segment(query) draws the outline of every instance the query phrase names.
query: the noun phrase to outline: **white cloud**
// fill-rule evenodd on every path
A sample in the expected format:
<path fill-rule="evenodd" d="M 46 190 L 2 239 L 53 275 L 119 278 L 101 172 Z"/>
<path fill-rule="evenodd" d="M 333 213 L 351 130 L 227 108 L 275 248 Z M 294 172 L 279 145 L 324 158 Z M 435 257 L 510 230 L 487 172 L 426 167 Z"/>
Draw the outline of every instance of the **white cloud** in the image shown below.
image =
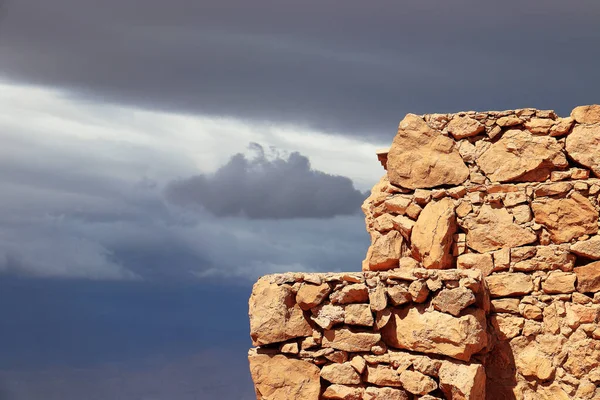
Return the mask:
<path fill-rule="evenodd" d="M 3 193 L 0 203 L 0 272 L 43 277 L 72 277 L 94 279 L 145 279 L 149 276 L 194 276 L 204 278 L 234 276 L 250 280 L 261 274 L 289 269 L 322 270 L 337 268 L 336 263 L 346 265 L 349 270 L 360 270 L 361 244 L 367 241 L 360 217 L 337 218 L 329 221 L 314 220 L 255 222 L 232 218 L 218 220 L 201 215 L 188 217 L 164 204 L 161 192 L 164 184 L 173 179 L 213 171 L 228 161 L 231 155 L 245 151 L 250 141 L 275 147 L 284 152 L 298 151 L 310 158 L 313 168 L 350 177 L 361 191 L 370 188 L 383 172 L 374 155 L 374 149 L 380 146 L 318 132 L 299 130 L 289 126 L 247 124 L 242 121 L 152 112 L 86 101 L 60 92 L 37 87 L 0 83 L 0 134 L 2 142 L 0 149 L 0 187 Z"/>
<path fill-rule="evenodd" d="M 0 83 L 0 106 L 4 112 L 0 115 L 0 128 L 3 136 L 20 137 L 22 144 L 31 143 L 43 145 L 45 149 L 89 155 L 92 161 L 102 162 L 104 168 L 110 171 L 118 170 L 127 176 L 143 173 L 160 177 L 189 171 L 196 168 L 202 172 L 213 171 L 226 162 L 231 155 L 246 151 L 249 142 L 256 142 L 264 146 L 274 146 L 286 152 L 298 151 L 309 157 L 314 168 L 332 174 L 347 176 L 355 181 L 360 190 L 368 189 L 384 173 L 375 156 L 375 149 L 387 145 L 383 143 L 369 143 L 352 138 L 288 126 L 252 123 L 231 119 L 211 118 L 150 111 L 113 105 L 87 102 L 79 98 L 74 98 L 55 90 L 4 83 Z"/>

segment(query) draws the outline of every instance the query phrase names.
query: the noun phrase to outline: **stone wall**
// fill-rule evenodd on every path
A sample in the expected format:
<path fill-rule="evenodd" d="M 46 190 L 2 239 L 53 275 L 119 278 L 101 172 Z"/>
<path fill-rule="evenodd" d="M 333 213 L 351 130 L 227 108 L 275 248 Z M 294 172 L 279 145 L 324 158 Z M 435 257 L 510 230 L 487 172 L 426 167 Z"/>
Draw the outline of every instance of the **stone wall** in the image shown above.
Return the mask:
<path fill-rule="evenodd" d="M 252 337 L 257 349 L 251 351 L 250 362 L 258 398 L 271 399 L 395 399 L 600 399 L 600 238 L 598 234 L 600 178 L 600 106 L 577 107 L 568 118 L 560 118 L 551 111 L 526 109 L 498 112 L 418 115 L 408 114 L 401 122 L 389 152 L 378 151 L 377 156 L 388 171 L 362 206 L 372 241 L 360 274 L 269 276 L 256 283 L 250 305 Z M 282 365 L 296 375 L 274 373 Z M 314 393 L 293 392 L 311 387 Z"/>

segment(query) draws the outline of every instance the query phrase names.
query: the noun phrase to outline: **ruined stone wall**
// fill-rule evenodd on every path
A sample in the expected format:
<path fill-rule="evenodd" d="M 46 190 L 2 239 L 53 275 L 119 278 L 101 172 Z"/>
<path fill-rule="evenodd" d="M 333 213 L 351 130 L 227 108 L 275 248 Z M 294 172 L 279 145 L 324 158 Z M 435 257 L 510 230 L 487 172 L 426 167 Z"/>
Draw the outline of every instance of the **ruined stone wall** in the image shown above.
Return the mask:
<path fill-rule="evenodd" d="M 362 267 L 364 275 L 285 275 L 265 278 L 255 285 L 250 310 L 253 342 L 260 347 L 250 353 L 250 364 L 259 399 L 330 399 L 567 399 L 600 400 L 600 242 L 598 234 L 600 177 L 600 106 L 585 106 L 574 109 L 570 118 L 560 118 L 551 111 L 526 109 L 497 112 L 471 112 L 454 114 L 406 115 L 389 150 L 376 154 L 388 171 L 362 206 L 372 242 Z M 295 385 L 271 371 L 285 359 L 289 370 L 300 371 L 300 365 L 311 365 L 309 381 L 298 378 L 307 374 L 297 372 Z M 286 291 L 272 305 L 256 308 L 275 291 Z M 293 392 L 298 388 L 314 387 L 313 397 Z M 373 324 L 355 325 L 359 311 Z M 265 342 L 260 330 L 280 332 Z M 315 303 L 302 305 L 305 291 L 315 298 Z M 276 309 L 285 316 L 283 325 L 281 317 L 263 319 Z M 331 343 L 356 343 L 366 345 L 359 349 Z M 347 293 L 352 302 L 339 302 Z"/>
<path fill-rule="evenodd" d="M 258 399 L 360 399 L 377 400 L 460 398 L 485 400 L 485 375 L 482 356 L 487 350 L 489 342 L 486 313 L 489 308 L 489 299 L 483 285 L 481 272 L 474 270 L 432 270 L 414 268 L 376 272 L 324 274 L 293 274 L 271 275 L 262 278 L 255 284 L 250 301 L 250 317 L 252 343 L 259 347 L 250 351 L 249 357 L 251 374 L 255 384 Z"/>

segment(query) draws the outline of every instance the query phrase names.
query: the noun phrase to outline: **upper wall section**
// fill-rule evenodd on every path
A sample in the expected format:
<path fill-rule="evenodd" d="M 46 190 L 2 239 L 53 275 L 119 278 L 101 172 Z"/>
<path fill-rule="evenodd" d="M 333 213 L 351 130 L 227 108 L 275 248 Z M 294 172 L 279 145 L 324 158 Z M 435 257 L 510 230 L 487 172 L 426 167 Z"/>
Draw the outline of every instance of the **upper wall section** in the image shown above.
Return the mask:
<path fill-rule="evenodd" d="M 577 255 L 579 265 L 598 258 L 580 252 L 579 247 L 590 247 L 585 240 L 600 244 L 597 234 L 599 213 L 600 173 L 600 105 L 575 107 L 570 117 L 560 118 L 552 111 L 524 109 L 495 112 L 465 112 L 454 114 L 407 115 L 402 121 L 389 151 L 379 150 L 376 155 L 388 172 L 373 189 L 363 206 L 372 243 L 363 265 L 363 270 L 385 270 L 404 265 L 432 269 L 460 268 L 475 263 L 487 273 L 512 268 L 510 261 L 512 252 L 517 257 L 522 246 L 548 246 L 540 252 L 563 254 L 571 260 Z M 539 267 L 547 270 L 554 269 L 551 264 Z"/>
<path fill-rule="evenodd" d="M 600 105 L 575 107 L 570 117 L 560 118 L 553 111 L 529 109 L 510 110 L 498 112 L 463 112 L 455 114 L 429 114 L 421 116 L 409 114 L 400 122 L 398 132 L 386 157 L 384 152 L 378 151 L 378 158 L 386 163 L 390 183 L 400 188 L 413 189 L 422 189 L 473 184 L 485 184 L 509 182 L 541 182 L 550 178 L 553 172 L 567 170 L 571 167 L 582 167 L 600 175 Z"/>

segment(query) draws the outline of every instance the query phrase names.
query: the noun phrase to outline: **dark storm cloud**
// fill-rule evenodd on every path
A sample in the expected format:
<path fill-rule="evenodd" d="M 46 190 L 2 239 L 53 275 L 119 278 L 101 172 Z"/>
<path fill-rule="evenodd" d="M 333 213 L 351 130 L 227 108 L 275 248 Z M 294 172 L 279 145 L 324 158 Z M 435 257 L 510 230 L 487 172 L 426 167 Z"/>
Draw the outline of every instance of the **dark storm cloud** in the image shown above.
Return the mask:
<path fill-rule="evenodd" d="M 312 169 L 308 158 L 294 151 L 285 158 L 275 150 L 274 158 L 267 157 L 264 148 L 253 142 L 250 147 L 254 152 L 254 157 L 249 158 L 243 154 L 239 153 L 231 157 L 228 163 L 219 168 L 214 174 L 207 175 L 203 174 L 170 183 L 166 191 L 167 198 L 174 203 L 184 206 L 201 206 L 216 216 L 241 216 L 253 219 L 319 218 L 329 218 L 339 215 L 349 215 L 359 213 L 361 204 L 368 194 L 356 190 L 349 178 L 337 175 L 332 175 Z"/>
<path fill-rule="evenodd" d="M 600 54 L 597 50 L 600 39 L 600 3 L 595 0 L 560 1 L 552 0 L 485 2 L 472 0 L 448 1 L 441 0 L 397 1 L 292 2 L 225 0 L 174 0 L 167 3 L 156 0 L 58 0 L 50 2 L 15 0 L 5 3 L 0 28 L 0 71 L 11 79 L 66 88 L 99 101 L 126 102 L 145 107 L 300 124 L 349 135 L 358 134 L 390 138 L 400 118 L 407 112 L 440 112 L 467 109 L 498 109 L 532 106 L 555 109 L 566 115 L 574 105 L 598 102 Z"/>

